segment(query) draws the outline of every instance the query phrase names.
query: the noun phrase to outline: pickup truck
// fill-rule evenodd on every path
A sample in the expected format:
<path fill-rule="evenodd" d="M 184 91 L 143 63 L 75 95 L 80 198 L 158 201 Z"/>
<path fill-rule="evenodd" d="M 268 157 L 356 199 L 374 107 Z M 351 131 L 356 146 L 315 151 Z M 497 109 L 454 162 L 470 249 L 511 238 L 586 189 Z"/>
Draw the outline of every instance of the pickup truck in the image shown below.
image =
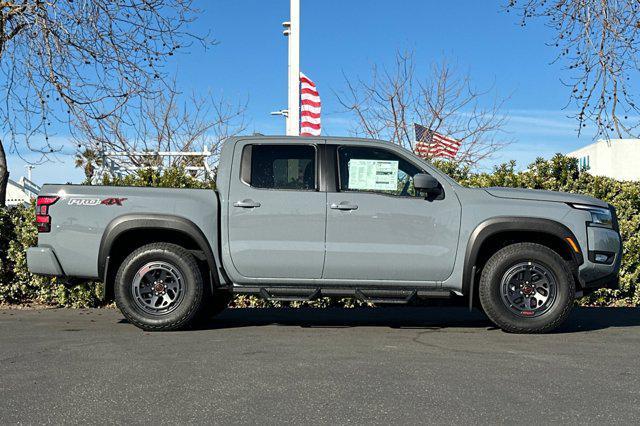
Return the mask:
<path fill-rule="evenodd" d="M 425 160 L 396 145 L 382 141 L 348 138 L 234 137 L 223 142 L 214 190 L 67 185 L 44 185 L 35 205 L 39 244 L 27 251 L 28 269 L 33 273 L 104 281 L 105 298 L 113 298 L 127 320 L 144 330 L 170 330 L 186 328 L 204 315 L 214 315 L 225 308 L 234 294 L 249 294 L 277 300 L 310 300 L 320 297 L 351 297 L 374 304 L 411 303 L 419 299 L 451 297 L 482 309 L 495 324 L 507 332 L 538 333 L 553 330 L 568 317 L 576 296 L 603 287 L 616 287 L 622 252 L 615 208 L 589 196 L 538 190 L 463 187 Z"/>

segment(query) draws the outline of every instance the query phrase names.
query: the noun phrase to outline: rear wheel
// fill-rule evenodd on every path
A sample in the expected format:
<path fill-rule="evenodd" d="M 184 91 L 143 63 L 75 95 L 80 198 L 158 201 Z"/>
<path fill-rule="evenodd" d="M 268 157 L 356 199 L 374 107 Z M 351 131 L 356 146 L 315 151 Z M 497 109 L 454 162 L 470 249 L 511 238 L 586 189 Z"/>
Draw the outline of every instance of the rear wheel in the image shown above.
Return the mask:
<path fill-rule="evenodd" d="M 506 247 L 500 250 L 491 257 L 483 269 L 479 286 L 480 303 L 488 317 L 497 325 L 505 331 L 520 333 L 543 333 L 553 330 L 565 321 L 569 314 L 573 305 L 575 294 L 575 282 L 566 261 L 550 248 L 536 243 L 518 243 Z"/>
<path fill-rule="evenodd" d="M 167 243 L 152 243 L 139 248 L 130 254 L 121 264 L 115 279 L 115 299 L 118 307 L 129 322 L 145 330 L 175 330 L 189 327 L 202 311 L 204 298 L 204 282 L 199 268 L 192 254 L 178 245 Z"/>

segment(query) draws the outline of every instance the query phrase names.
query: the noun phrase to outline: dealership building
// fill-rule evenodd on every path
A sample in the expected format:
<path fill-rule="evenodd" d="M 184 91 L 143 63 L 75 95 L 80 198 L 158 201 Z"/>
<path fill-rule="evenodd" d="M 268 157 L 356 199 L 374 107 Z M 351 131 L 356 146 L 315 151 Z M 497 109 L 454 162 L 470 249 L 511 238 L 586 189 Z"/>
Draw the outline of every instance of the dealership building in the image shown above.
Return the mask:
<path fill-rule="evenodd" d="M 640 180 L 640 139 L 612 139 L 608 140 L 601 140 L 574 151 L 567 154 L 567 156 L 577 158 L 581 167 L 585 167 L 592 175 L 605 176 L 619 180 L 634 181 Z"/>

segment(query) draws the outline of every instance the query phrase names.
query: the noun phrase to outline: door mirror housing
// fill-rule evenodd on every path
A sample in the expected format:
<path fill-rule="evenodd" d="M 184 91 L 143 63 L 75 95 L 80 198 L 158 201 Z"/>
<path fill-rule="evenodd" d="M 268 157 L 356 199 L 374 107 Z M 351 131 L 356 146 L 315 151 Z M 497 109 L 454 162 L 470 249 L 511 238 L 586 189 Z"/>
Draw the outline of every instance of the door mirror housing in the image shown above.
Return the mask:
<path fill-rule="evenodd" d="M 428 174 L 424 173 L 419 173 L 414 176 L 413 181 L 415 190 L 423 192 L 429 195 L 439 195 L 441 191 L 440 183 L 432 176 Z"/>

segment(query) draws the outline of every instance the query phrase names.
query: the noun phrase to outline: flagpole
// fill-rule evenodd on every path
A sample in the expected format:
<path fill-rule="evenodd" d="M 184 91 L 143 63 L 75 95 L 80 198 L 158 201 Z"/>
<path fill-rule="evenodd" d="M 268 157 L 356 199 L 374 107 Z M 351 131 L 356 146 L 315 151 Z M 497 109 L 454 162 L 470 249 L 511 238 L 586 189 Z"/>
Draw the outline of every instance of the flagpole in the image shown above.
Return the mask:
<path fill-rule="evenodd" d="M 286 134 L 292 136 L 299 136 L 300 116 L 300 85 L 299 81 L 300 71 L 300 0 L 290 0 L 290 18 L 288 32 L 288 45 L 288 112 L 286 122 Z"/>

